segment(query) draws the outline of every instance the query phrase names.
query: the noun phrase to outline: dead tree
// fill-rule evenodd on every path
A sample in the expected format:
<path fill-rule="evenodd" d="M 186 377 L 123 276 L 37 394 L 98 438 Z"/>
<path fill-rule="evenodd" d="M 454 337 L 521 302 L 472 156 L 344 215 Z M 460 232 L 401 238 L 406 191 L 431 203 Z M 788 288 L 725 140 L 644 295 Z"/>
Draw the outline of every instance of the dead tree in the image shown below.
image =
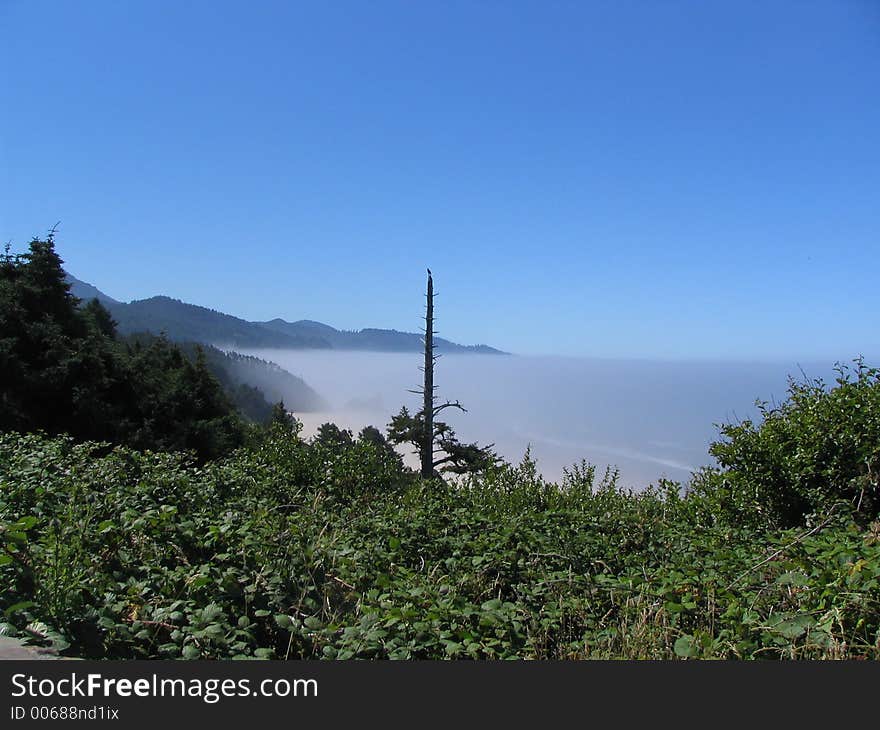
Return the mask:
<path fill-rule="evenodd" d="M 481 447 L 476 444 L 463 444 L 458 441 L 452 428 L 447 423 L 436 421 L 437 414 L 448 408 L 455 408 L 466 413 L 459 401 L 447 401 L 437 405 L 434 381 L 434 367 L 439 357 L 434 350 L 434 295 L 432 274 L 428 268 L 425 322 L 423 380 L 423 388 L 409 391 L 423 396 L 423 408 L 416 416 L 411 416 L 406 408 L 402 408 L 399 414 L 393 417 L 388 429 L 388 440 L 394 444 L 409 443 L 415 446 L 420 456 L 420 471 L 422 479 L 429 479 L 438 475 L 438 467 L 457 473 L 481 471 L 500 460 L 492 449 L 493 445 Z"/>
<path fill-rule="evenodd" d="M 424 351 L 424 373 L 423 396 L 424 429 L 423 442 L 421 453 L 421 478 L 430 478 L 433 474 L 433 446 L 434 442 L 433 421 L 435 396 L 433 378 L 436 360 L 433 343 L 433 326 L 434 322 L 433 309 L 433 281 L 430 269 L 428 269 L 425 324 Z"/>

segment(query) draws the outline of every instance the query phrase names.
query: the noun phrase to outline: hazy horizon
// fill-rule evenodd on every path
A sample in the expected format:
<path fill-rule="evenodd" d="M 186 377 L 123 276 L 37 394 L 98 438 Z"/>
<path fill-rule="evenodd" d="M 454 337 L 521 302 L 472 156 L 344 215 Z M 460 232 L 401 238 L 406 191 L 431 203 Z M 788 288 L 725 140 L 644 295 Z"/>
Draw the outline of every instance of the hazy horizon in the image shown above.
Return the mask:
<path fill-rule="evenodd" d="M 558 481 L 564 468 L 585 459 L 602 469 L 607 465 L 619 466 L 623 485 L 640 489 L 662 477 L 685 482 L 693 470 L 712 462 L 706 448 L 719 433 L 713 425 L 756 416 L 755 400 L 784 401 L 789 375 L 801 380 L 801 368 L 810 377 L 831 378 L 834 363 L 633 360 L 560 356 L 513 356 L 445 355 L 439 359 L 435 376 L 439 400 L 460 400 L 469 412 L 445 411 L 444 415 L 463 441 L 494 442 L 498 452 L 508 461 L 519 462 L 528 448 L 545 478 Z M 420 386 L 420 355 L 348 351 L 248 350 L 244 352 L 271 361 L 301 377 L 329 403 L 327 412 L 296 414 L 306 424 L 305 435 L 312 435 L 319 424 L 329 420 L 356 432 L 367 424 L 384 430 L 391 416 L 405 405 L 413 412 L 420 408 L 419 396 L 406 391 Z"/>

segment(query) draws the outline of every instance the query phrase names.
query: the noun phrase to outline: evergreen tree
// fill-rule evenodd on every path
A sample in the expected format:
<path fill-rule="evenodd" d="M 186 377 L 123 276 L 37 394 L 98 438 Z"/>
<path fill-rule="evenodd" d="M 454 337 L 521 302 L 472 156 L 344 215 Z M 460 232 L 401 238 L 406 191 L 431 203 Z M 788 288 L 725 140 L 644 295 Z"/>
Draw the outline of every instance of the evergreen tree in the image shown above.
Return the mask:
<path fill-rule="evenodd" d="M 358 436 L 358 442 L 370 444 L 379 452 L 384 454 L 389 457 L 396 463 L 402 466 L 402 458 L 395 450 L 392 445 L 379 429 L 371 425 L 363 427 Z"/>
<path fill-rule="evenodd" d="M 292 427 L 294 422 L 292 415 L 286 410 L 283 400 L 273 405 L 269 421 L 270 425 L 276 425 L 287 427 Z"/>
<path fill-rule="evenodd" d="M 0 260 L 0 430 L 44 430 L 52 434 L 67 433 L 79 439 L 104 440 L 152 449 L 194 449 L 201 459 L 215 458 L 243 443 L 244 428 L 222 387 L 210 371 L 203 353 L 196 353 L 194 364 L 188 361 L 179 348 L 160 338 L 148 347 L 128 346 L 115 340 L 115 323 L 107 310 L 95 299 L 80 309 L 80 301 L 70 293 L 61 258 L 55 252 L 53 230 L 45 240 L 33 239 L 26 254 L 12 256 L 7 248 Z"/>
<path fill-rule="evenodd" d="M 111 339 L 115 340 L 117 335 L 117 322 L 113 319 L 109 310 L 96 298 L 92 298 L 81 310 L 88 323 L 102 335 Z"/>
<path fill-rule="evenodd" d="M 320 426 L 315 437 L 315 442 L 318 443 L 331 446 L 340 446 L 349 445 L 353 443 L 352 431 L 345 429 L 340 429 L 336 424 L 327 422 Z"/>
<path fill-rule="evenodd" d="M 0 387 L 2 394 L 3 410 L 0 414 L 0 427 L 24 430 L 42 428 L 52 433 L 67 431 L 73 426 L 74 410 L 73 396 L 77 378 L 84 371 L 81 352 L 76 341 L 86 335 L 85 322 L 78 316 L 76 305 L 78 301 L 71 293 L 65 278 L 62 259 L 54 251 L 54 231 L 44 240 L 32 239 L 28 253 L 13 257 L 7 253 L 4 259 L 0 321 Z"/>
<path fill-rule="evenodd" d="M 297 436 L 302 429 L 302 424 L 286 407 L 283 400 L 277 403 L 272 407 L 272 411 L 268 421 L 268 426 L 270 430 L 275 429 L 280 429 L 293 435 Z"/>

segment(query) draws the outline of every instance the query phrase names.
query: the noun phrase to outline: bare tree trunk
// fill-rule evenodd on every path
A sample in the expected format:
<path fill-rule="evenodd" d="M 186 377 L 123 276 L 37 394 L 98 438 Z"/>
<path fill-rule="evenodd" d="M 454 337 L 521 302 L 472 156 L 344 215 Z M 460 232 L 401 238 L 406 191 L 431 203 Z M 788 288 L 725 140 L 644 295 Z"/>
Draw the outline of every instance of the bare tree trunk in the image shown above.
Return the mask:
<path fill-rule="evenodd" d="M 424 406 L 424 422 L 425 428 L 423 446 L 421 450 L 421 477 L 427 479 L 432 477 L 434 468 L 433 462 L 434 432 L 433 420 L 434 414 L 434 396 L 433 373 L 434 364 L 433 341 L 433 283 L 431 273 L 428 269 L 426 319 L 424 346 L 424 382 L 423 386 Z"/>

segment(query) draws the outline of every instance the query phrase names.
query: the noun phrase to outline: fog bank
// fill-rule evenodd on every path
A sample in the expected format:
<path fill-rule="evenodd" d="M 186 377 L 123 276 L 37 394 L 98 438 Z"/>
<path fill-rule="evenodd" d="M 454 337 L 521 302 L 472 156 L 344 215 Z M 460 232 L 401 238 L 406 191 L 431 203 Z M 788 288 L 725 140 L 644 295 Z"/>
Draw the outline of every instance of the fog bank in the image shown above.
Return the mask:
<path fill-rule="evenodd" d="M 434 376 L 439 400 L 460 400 L 469 413 L 446 410 L 442 417 L 454 426 L 461 441 L 494 442 L 497 452 L 510 461 L 519 461 L 529 445 L 540 470 L 547 479 L 559 479 L 564 467 L 585 459 L 601 467 L 618 465 L 624 485 L 641 488 L 661 477 L 684 481 L 698 467 L 712 462 L 706 448 L 718 434 L 714 424 L 756 416 L 755 399 L 784 401 L 789 374 L 802 378 L 798 363 L 756 363 L 701 361 L 646 361 L 551 357 L 447 355 L 439 359 Z M 326 420 L 356 431 L 369 423 L 384 430 L 392 415 L 405 405 L 414 413 L 420 406 L 419 396 L 406 391 L 420 386 L 419 353 L 393 354 L 365 352 L 256 350 L 248 353 L 274 362 L 303 379 L 329 403 L 328 412 L 299 415 L 309 436 Z M 802 364 L 807 376 L 831 378 L 832 364 Z"/>

